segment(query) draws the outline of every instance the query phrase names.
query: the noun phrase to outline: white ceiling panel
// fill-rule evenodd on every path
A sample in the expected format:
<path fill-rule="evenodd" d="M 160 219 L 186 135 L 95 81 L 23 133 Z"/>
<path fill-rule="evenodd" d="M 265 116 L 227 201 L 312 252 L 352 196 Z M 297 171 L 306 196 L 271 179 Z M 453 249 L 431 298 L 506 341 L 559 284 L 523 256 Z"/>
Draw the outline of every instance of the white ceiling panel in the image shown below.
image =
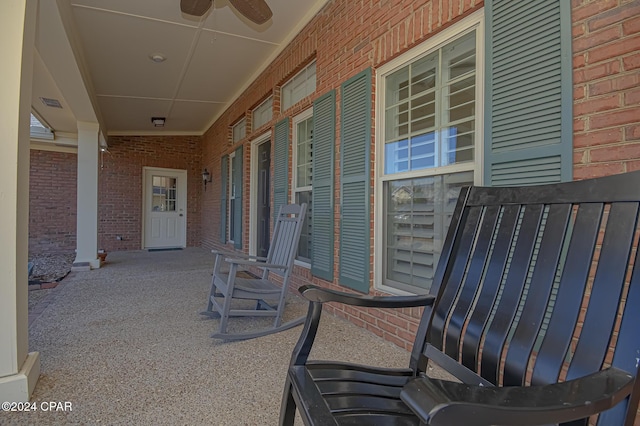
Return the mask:
<path fill-rule="evenodd" d="M 105 94 L 162 98 L 170 98 L 174 96 L 179 81 L 197 30 L 193 28 L 153 20 L 136 18 L 129 15 L 116 14 L 93 9 L 77 8 L 73 11 L 77 18 L 79 31 L 83 34 L 82 44 L 97 95 Z M 150 55 L 159 53 L 166 57 L 166 61 L 161 63 L 152 62 Z"/>
<path fill-rule="evenodd" d="M 172 106 L 170 115 L 171 121 L 166 123 L 173 130 L 181 132 L 194 132 L 200 134 L 205 132 L 211 118 L 223 112 L 226 105 L 218 103 L 183 101 L 175 101 Z M 195 127 L 199 125 L 203 126 L 199 130 Z"/>
<path fill-rule="evenodd" d="M 203 31 L 200 36 L 192 59 L 187 70 L 183 83 L 177 95 L 178 99 L 190 99 L 225 102 L 229 101 L 231 97 L 264 62 L 274 50 L 275 46 L 258 41 L 207 31 Z"/>

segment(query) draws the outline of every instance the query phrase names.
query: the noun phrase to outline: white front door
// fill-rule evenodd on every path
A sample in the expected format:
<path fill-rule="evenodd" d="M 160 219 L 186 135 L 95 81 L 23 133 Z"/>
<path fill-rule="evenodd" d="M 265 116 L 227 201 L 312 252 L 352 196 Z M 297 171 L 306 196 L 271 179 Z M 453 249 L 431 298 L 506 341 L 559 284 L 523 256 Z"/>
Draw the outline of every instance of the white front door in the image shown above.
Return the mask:
<path fill-rule="evenodd" d="M 186 170 L 163 169 L 144 167 L 144 184 L 145 192 L 144 213 L 145 217 L 144 224 L 144 238 L 143 247 L 148 248 L 169 248 L 186 247 L 186 208 L 187 174 Z"/>

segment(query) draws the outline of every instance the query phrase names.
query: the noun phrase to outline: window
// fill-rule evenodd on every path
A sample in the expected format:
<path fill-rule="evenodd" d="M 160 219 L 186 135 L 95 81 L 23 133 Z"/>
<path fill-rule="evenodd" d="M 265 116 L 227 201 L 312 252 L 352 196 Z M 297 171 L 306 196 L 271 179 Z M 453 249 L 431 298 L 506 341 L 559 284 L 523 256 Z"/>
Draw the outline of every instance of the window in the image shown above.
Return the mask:
<path fill-rule="evenodd" d="M 232 127 L 232 142 L 235 143 L 245 138 L 246 136 L 246 118 L 243 118 Z"/>
<path fill-rule="evenodd" d="M 282 103 L 281 110 L 284 111 L 305 97 L 316 91 L 316 63 L 314 61 L 297 74 L 286 83 L 283 86 L 281 90 L 282 98 Z"/>
<path fill-rule="evenodd" d="M 31 138 L 53 140 L 54 138 L 54 133 L 49 127 L 44 125 L 34 114 L 31 114 L 30 123 L 30 134 Z"/>
<path fill-rule="evenodd" d="M 176 212 L 176 202 L 177 180 L 176 178 L 167 177 L 154 175 L 152 178 L 152 186 L 153 190 L 152 195 L 152 210 L 155 212 Z"/>
<path fill-rule="evenodd" d="M 433 277 L 433 272 L 437 263 L 452 213 L 461 187 L 473 183 L 473 171 L 468 171 L 441 175 L 388 181 L 384 187 L 384 202 L 386 213 L 385 257 L 384 262 L 385 270 L 384 285 L 415 293 L 422 293 L 428 291 Z"/>
<path fill-rule="evenodd" d="M 293 193 L 293 199 L 296 204 L 307 203 L 307 211 L 303 224 L 299 242 L 297 259 L 306 263 L 311 263 L 312 213 L 312 191 L 313 169 L 313 113 L 311 109 L 294 118 L 293 123 L 293 168 L 294 172 L 292 189 Z"/>
<path fill-rule="evenodd" d="M 479 54 L 481 39 L 478 14 L 470 19 L 429 41 L 380 69 L 377 73 L 383 95 L 378 107 L 381 111 L 382 123 L 379 137 L 384 143 L 381 149 L 379 222 L 376 242 L 379 256 L 383 260 L 377 284 L 386 290 L 425 294 L 429 289 L 460 188 L 474 183 L 479 175 L 480 123 L 478 112 L 482 104 Z"/>
<path fill-rule="evenodd" d="M 252 117 L 252 126 L 253 130 L 260 128 L 263 125 L 271 121 L 273 114 L 272 108 L 273 102 L 272 97 L 270 97 L 253 110 Z"/>
<path fill-rule="evenodd" d="M 228 155 L 229 164 L 228 165 L 228 184 L 229 182 L 228 192 L 229 196 L 228 197 L 229 202 L 228 215 L 228 221 L 229 225 L 228 230 L 228 242 L 234 242 L 235 219 L 236 215 L 235 213 L 236 205 L 236 183 L 234 178 L 235 174 L 235 159 L 236 153 L 234 152 Z"/>

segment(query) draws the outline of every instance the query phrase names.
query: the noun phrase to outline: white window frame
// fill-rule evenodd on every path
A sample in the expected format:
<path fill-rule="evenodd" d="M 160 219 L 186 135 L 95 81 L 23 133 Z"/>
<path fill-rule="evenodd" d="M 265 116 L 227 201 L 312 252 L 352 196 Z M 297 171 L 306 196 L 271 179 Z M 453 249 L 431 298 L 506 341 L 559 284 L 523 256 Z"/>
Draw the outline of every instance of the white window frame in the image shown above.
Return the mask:
<path fill-rule="evenodd" d="M 238 142 L 246 137 L 246 117 L 244 117 L 233 125 L 232 128 L 232 142 L 234 143 Z"/>
<path fill-rule="evenodd" d="M 273 116 L 273 98 L 274 97 L 270 96 L 266 99 L 252 111 L 252 130 L 254 131 L 267 123 L 272 120 Z M 257 119 L 260 118 L 260 120 Z"/>
<path fill-rule="evenodd" d="M 290 194 L 291 203 L 296 203 L 296 193 L 300 191 L 313 191 L 313 185 L 301 187 L 297 187 L 297 169 L 298 139 L 297 128 L 299 123 L 313 117 L 313 107 L 312 107 L 293 117 L 292 122 L 292 172 L 291 195 Z M 312 267 L 310 263 L 296 258 L 295 260 L 295 264 L 308 268 Z"/>
<path fill-rule="evenodd" d="M 437 34 L 419 45 L 380 67 L 376 71 L 376 99 L 375 112 L 377 125 L 375 130 L 376 142 L 376 160 L 374 235 L 374 288 L 390 294 L 401 295 L 408 295 L 413 294 L 404 290 L 389 286 L 384 284 L 384 262 L 386 255 L 384 245 L 386 238 L 384 203 L 384 188 L 385 182 L 390 181 L 461 172 L 473 170 L 474 174 L 474 184 L 478 185 L 482 184 L 483 169 L 484 95 L 484 11 L 481 9 L 454 25 Z M 385 132 L 385 78 L 393 72 L 406 66 L 420 58 L 441 48 L 472 30 L 476 30 L 476 107 L 475 156 L 473 162 L 464 163 L 434 168 L 417 170 L 386 175 L 384 170 Z"/>
<path fill-rule="evenodd" d="M 317 80 L 316 61 L 314 60 L 286 82 L 281 88 L 281 112 L 283 112 L 294 105 L 301 100 L 315 92 L 317 85 Z M 303 85 L 300 91 L 296 90 Z M 311 75 L 310 71 L 313 67 L 313 72 Z M 289 97 L 288 94 L 292 94 Z"/>

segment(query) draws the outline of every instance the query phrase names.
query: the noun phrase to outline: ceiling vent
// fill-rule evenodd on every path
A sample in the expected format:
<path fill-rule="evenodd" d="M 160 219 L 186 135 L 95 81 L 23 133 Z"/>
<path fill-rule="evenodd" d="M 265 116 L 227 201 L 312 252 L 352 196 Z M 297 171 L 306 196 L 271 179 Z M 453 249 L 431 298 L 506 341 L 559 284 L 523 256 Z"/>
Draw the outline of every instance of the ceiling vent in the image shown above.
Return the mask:
<path fill-rule="evenodd" d="M 56 108 L 62 108 L 62 106 L 60 102 L 56 99 L 40 97 L 39 99 L 43 102 L 45 106 Z"/>

